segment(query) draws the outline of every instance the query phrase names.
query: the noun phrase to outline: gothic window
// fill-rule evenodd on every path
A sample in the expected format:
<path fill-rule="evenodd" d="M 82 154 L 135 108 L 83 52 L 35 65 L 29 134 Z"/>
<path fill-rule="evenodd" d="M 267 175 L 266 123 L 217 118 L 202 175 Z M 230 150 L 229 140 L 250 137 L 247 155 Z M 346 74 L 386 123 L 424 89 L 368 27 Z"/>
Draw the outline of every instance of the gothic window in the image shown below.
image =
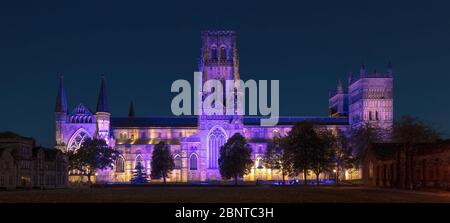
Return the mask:
<path fill-rule="evenodd" d="M 175 155 L 174 159 L 175 169 L 181 169 L 182 165 L 182 161 L 180 155 Z"/>
<path fill-rule="evenodd" d="M 209 168 L 216 169 L 218 168 L 218 161 L 220 149 L 220 147 L 226 143 L 226 137 L 224 131 L 220 128 L 216 128 L 211 131 L 211 132 L 209 136 L 208 151 L 209 151 L 208 156 L 209 154 Z"/>
<path fill-rule="evenodd" d="M 378 111 L 375 111 L 375 119 L 378 120 L 379 120 L 379 118 Z"/>
<path fill-rule="evenodd" d="M 211 46 L 211 59 L 218 59 L 218 56 L 217 47 L 213 46 L 212 48 Z"/>
<path fill-rule="evenodd" d="M 372 113 L 373 112 L 369 111 L 369 120 L 372 120 Z"/>
<path fill-rule="evenodd" d="M 226 60 L 227 58 L 227 54 L 225 46 L 222 46 L 220 50 L 220 59 L 222 60 Z"/>
<path fill-rule="evenodd" d="M 190 158 L 190 170 L 197 170 L 197 156 L 196 154 L 192 154 Z"/>
<path fill-rule="evenodd" d="M 70 151 L 79 149 L 84 141 L 86 141 L 86 139 L 91 138 L 87 132 L 83 129 L 79 129 L 78 131 L 74 133 L 69 141 L 67 148 L 67 151 Z"/>
<path fill-rule="evenodd" d="M 121 173 L 123 173 L 125 170 L 125 162 L 123 157 L 121 156 L 120 155 L 116 161 L 116 172 Z"/>

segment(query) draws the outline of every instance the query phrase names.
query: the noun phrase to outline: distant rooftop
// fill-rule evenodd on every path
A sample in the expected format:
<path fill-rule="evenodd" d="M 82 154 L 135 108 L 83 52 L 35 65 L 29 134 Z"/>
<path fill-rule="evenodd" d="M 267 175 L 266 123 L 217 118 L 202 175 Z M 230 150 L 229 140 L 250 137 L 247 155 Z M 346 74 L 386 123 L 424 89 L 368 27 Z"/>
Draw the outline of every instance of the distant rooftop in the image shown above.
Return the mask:
<path fill-rule="evenodd" d="M 30 140 L 34 140 L 34 139 L 29 137 L 25 137 L 13 132 L 9 131 L 4 131 L 6 132 L 0 132 L 0 140 L 7 139 L 13 139 Z"/>

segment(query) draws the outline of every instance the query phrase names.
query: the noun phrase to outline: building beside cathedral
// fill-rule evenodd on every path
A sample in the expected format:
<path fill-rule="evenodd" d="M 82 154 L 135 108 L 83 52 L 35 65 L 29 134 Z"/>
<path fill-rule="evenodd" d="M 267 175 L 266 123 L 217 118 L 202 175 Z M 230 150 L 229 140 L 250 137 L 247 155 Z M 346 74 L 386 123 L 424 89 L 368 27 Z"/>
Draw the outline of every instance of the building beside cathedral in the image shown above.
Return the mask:
<path fill-rule="evenodd" d="M 67 187 L 68 177 L 68 165 L 66 157 L 60 150 L 52 148 L 46 148 L 38 146 L 33 138 L 24 137 L 12 132 L 0 132 L 0 190 L 6 189 L 27 188 L 39 188 L 43 189 L 62 188 Z"/>
<path fill-rule="evenodd" d="M 62 77 L 61 79 L 55 108 L 56 128 L 56 147 L 64 151 L 78 149 L 85 139 L 95 137 L 105 139 L 110 146 L 122 153 L 112 169 L 97 173 L 96 180 L 108 182 L 129 182 L 136 164 L 141 162 L 149 174 L 152 150 L 158 142 L 163 141 L 169 144 L 175 161 L 175 167 L 168 180 L 172 182 L 193 182 L 221 180 L 218 167 L 219 149 L 233 134 L 239 133 L 246 137 L 253 150 L 252 157 L 255 163 L 250 173 L 243 178 L 248 181 L 281 179 L 281 174 L 264 167 L 262 160 L 268 141 L 276 135 L 286 135 L 295 122 L 311 122 L 320 127 L 336 130 L 340 129 L 344 131 L 368 122 L 390 130 L 393 122 L 393 87 L 392 68 L 389 63 L 386 73 L 368 72 L 362 65 L 359 74 L 349 76 L 347 88 L 340 81 L 336 90 L 329 94 L 329 116 L 319 117 L 288 116 L 280 117 L 277 126 L 260 126 L 260 116 L 224 115 L 207 115 L 202 112 L 195 116 L 150 117 L 135 117 L 132 104 L 128 117 L 117 117 L 109 111 L 105 78 L 102 76 L 97 106 L 94 112 L 81 103 L 69 112 Z M 213 79 L 222 80 L 239 80 L 239 70 L 238 52 L 236 44 L 236 35 L 234 31 L 205 31 L 201 33 L 202 43 L 198 71 L 202 72 L 202 82 Z"/>

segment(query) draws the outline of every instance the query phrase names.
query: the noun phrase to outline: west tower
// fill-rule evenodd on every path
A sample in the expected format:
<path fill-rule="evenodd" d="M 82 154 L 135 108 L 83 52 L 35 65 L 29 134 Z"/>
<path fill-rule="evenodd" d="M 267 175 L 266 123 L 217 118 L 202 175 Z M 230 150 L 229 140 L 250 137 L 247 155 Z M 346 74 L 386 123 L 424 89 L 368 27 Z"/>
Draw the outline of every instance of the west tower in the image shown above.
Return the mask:
<path fill-rule="evenodd" d="M 349 122 L 352 127 L 357 127 L 365 123 L 367 123 L 388 130 L 392 130 L 393 120 L 393 81 L 392 66 L 390 62 L 387 67 L 387 71 L 384 73 L 377 72 L 376 70 L 372 73 L 368 73 L 364 65 L 361 66 L 359 76 L 355 78 L 354 76 L 349 77 Z"/>

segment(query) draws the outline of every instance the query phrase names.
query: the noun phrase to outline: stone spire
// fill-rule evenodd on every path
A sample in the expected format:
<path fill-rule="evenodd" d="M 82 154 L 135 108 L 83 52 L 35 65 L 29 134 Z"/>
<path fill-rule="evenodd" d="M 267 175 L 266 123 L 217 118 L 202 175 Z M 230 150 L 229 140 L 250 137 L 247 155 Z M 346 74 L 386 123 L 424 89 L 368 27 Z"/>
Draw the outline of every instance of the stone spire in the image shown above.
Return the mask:
<path fill-rule="evenodd" d="M 64 79 L 63 75 L 61 75 L 60 78 L 59 88 L 55 106 L 55 112 L 64 113 L 66 114 L 67 112 L 67 100 L 64 87 L 64 83 L 63 79 Z"/>
<path fill-rule="evenodd" d="M 101 80 L 101 84 L 98 99 L 97 105 L 96 112 L 104 112 L 109 113 L 108 103 L 106 91 L 105 79 L 105 75 L 102 75 Z"/>
<path fill-rule="evenodd" d="M 129 108 L 128 117 L 133 118 L 131 117 L 135 117 L 135 114 L 133 101 L 131 101 L 130 104 Z"/>

